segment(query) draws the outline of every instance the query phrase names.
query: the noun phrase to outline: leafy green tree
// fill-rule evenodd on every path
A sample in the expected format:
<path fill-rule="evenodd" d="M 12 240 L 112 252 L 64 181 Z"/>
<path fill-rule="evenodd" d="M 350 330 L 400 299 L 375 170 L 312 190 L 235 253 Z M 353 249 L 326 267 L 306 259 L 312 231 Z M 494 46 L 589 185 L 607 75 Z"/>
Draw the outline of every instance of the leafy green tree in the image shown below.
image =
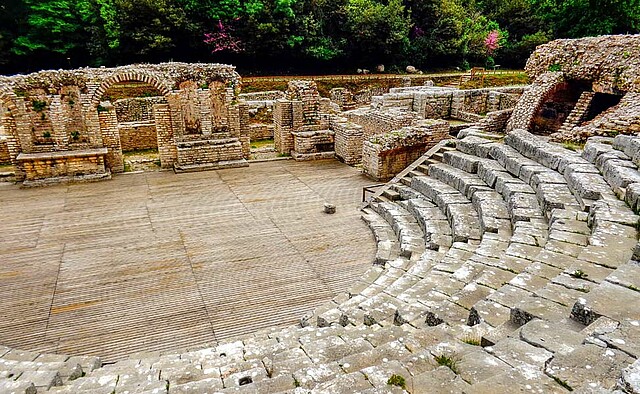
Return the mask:
<path fill-rule="evenodd" d="M 561 37 L 578 37 L 609 34 L 636 33 L 640 32 L 640 0 L 531 0 L 537 12 L 545 21 L 549 22 L 556 36 Z"/>
<path fill-rule="evenodd" d="M 404 58 L 409 45 L 409 33 L 412 25 L 409 13 L 400 0 L 390 0 L 384 3 L 373 0 L 350 0 L 346 6 L 347 18 L 347 24 L 349 33 L 348 42 L 348 49 L 352 58 L 360 60 L 362 65 L 392 62 Z"/>
<path fill-rule="evenodd" d="M 14 54 L 22 56 L 33 57 L 44 54 L 48 55 L 47 61 L 52 65 L 61 65 L 61 61 L 66 57 L 84 56 L 86 42 L 91 38 L 85 27 L 94 21 L 91 4 L 88 0 L 24 0 L 28 14 L 24 33 L 16 37 L 11 50 Z"/>

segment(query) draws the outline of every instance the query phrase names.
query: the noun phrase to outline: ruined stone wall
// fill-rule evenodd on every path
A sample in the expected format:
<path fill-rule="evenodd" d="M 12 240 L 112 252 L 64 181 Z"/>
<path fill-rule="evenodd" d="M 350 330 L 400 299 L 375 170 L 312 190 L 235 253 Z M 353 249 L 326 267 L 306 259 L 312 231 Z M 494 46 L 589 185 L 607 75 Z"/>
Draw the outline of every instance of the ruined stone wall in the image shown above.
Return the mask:
<path fill-rule="evenodd" d="M 532 81 L 550 71 L 561 72 L 565 79 L 591 81 L 594 92 L 609 93 L 632 92 L 640 92 L 640 49 L 640 35 L 611 35 L 605 36 L 570 39 L 555 40 L 536 48 L 535 52 L 529 57 L 525 69 Z"/>
<path fill-rule="evenodd" d="M 274 125 L 260 124 L 250 124 L 249 127 L 249 136 L 251 141 L 274 138 L 274 133 L 275 127 Z"/>
<path fill-rule="evenodd" d="M 445 120 L 420 120 L 416 125 L 402 128 L 388 133 L 371 137 L 363 143 L 362 158 L 363 172 L 374 180 L 385 181 L 390 179 L 422 155 L 427 150 L 443 140 L 449 138 L 449 125 Z"/>
<path fill-rule="evenodd" d="M 131 122 L 118 124 L 118 129 L 122 151 L 128 151 L 150 149 L 157 149 L 157 137 L 155 121 L 152 122 L 140 123 Z"/>
<path fill-rule="evenodd" d="M 60 152 L 44 153 L 22 154 L 18 155 L 18 160 L 26 173 L 26 177 L 25 181 L 34 186 L 45 184 L 51 180 L 59 179 L 68 180 L 78 177 L 105 178 L 109 176 L 109 172 L 105 166 L 105 156 L 107 151 L 104 147 L 99 149 L 79 150 L 74 151 L 73 154 L 65 154 Z"/>
<path fill-rule="evenodd" d="M 335 134 L 335 154 L 337 158 L 350 165 L 354 165 L 360 163 L 362 158 L 362 147 L 364 136 L 364 131 L 362 126 L 348 121 L 346 117 L 333 116 L 330 125 Z"/>
<path fill-rule="evenodd" d="M 476 126 L 481 130 L 488 133 L 495 133 L 493 134 L 501 133 L 505 130 L 507 123 L 513 112 L 513 109 L 505 109 L 507 110 L 502 110 L 490 112 L 478 122 Z"/>
<path fill-rule="evenodd" d="M 294 149 L 292 152 L 292 157 L 296 160 L 311 160 L 329 158 L 334 157 L 334 132 L 330 130 L 323 130 L 319 131 L 310 131 L 294 132 Z"/>
<path fill-rule="evenodd" d="M 619 134 L 640 134 L 640 92 L 627 93 L 621 100 L 619 104 L 598 116 L 590 122 L 584 125 L 576 127 L 566 134 L 553 136 L 556 140 L 582 142 L 592 136 L 602 136 L 613 137 Z"/>
<path fill-rule="evenodd" d="M 384 133 L 410 125 L 415 121 L 416 117 L 414 113 L 408 111 L 395 108 L 387 108 L 383 110 L 379 109 L 364 108 L 345 112 L 342 115 L 346 117 L 348 121 L 362 126 L 363 130 L 363 134 L 365 138 L 375 135 Z"/>
<path fill-rule="evenodd" d="M 11 156 L 9 150 L 8 142 L 8 138 L 3 136 L 0 136 L 0 164 L 10 164 L 11 162 Z"/>
<path fill-rule="evenodd" d="M 121 99 L 113 102 L 117 117 L 119 123 L 132 122 L 148 122 L 153 121 L 154 117 L 153 112 L 153 105 L 161 103 L 166 103 L 165 97 L 146 97 L 144 98 L 133 98 Z"/>
<path fill-rule="evenodd" d="M 247 101 L 249 103 L 253 101 L 258 102 L 274 101 L 278 99 L 283 99 L 286 97 L 286 93 L 283 91 L 274 90 L 276 91 L 266 91 L 246 93 L 241 93 L 238 95 L 238 99 Z"/>
<path fill-rule="evenodd" d="M 561 72 L 549 72 L 539 76 L 529 88 L 524 93 L 513 110 L 512 115 L 507 124 L 506 129 L 507 132 L 518 129 L 528 130 L 534 117 L 544 102 L 553 92 L 557 85 L 562 83 L 566 80 Z"/>
<path fill-rule="evenodd" d="M 11 115 L 2 117 L 2 123 L 9 133 L 8 149 L 12 160 L 18 164 L 17 172 L 23 174 L 22 163 L 16 160 L 19 153 L 32 154 L 60 154 L 75 157 L 74 152 L 107 147 L 106 165 L 113 172 L 122 172 L 122 149 L 153 148 L 155 139 L 150 125 L 160 119 L 161 124 L 157 124 L 159 139 L 166 145 L 161 147 L 168 163 L 177 160 L 175 143 L 186 134 L 199 135 L 200 139 L 242 138 L 248 150 L 248 126 L 245 107 L 236 102 L 240 87 L 240 78 L 232 66 L 213 64 L 166 63 L 154 65 L 145 64 L 111 68 L 47 71 L 9 77 L 0 77 L 0 100 Z M 161 97 L 124 100 L 116 103 L 100 103 L 104 94 L 113 84 L 128 81 L 140 81 L 154 86 Z M 172 94 L 176 95 L 172 108 L 158 117 L 154 112 L 154 106 L 164 102 Z M 146 123 L 133 125 L 132 121 Z M 127 124 L 119 128 L 118 122 Z M 37 166 L 30 166 L 34 172 Z"/>

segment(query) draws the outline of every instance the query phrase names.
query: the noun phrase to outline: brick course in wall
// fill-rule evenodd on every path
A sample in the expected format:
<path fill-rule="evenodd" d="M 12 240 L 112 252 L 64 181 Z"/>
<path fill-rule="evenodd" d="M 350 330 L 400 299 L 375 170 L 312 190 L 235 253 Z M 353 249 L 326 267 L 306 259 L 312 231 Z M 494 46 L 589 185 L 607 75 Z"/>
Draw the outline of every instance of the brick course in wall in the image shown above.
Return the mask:
<path fill-rule="evenodd" d="M 362 157 L 363 172 L 376 181 L 385 181 L 390 179 L 422 155 L 427 150 L 443 140 L 449 138 L 449 124 L 443 120 L 420 120 L 416 125 L 402 128 L 391 132 L 371 137 L 363 142 Z"/>
<path fill-rule="evenodd" d="M 124 152 L 128 151 L 150 149 L 157 149 L 158 146 L 155 120 L 151 122 L 141 123 L 131 122 L 118 124 L 118 131 L 120 138 L 121 148 Z"/>

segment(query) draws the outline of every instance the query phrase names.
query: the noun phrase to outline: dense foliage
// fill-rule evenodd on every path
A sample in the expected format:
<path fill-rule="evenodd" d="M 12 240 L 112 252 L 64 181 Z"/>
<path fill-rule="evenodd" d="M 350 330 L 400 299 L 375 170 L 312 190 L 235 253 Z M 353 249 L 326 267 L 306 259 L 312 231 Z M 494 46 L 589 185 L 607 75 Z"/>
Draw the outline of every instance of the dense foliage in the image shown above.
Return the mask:
<path fill-rule="evenodd" d="M 535 46 L 555 38 L 617 33 L 636 33 L 640 31 L 640 0 L 4 0 L 0 6 L 0 72 L 24 72 L 38 69 L 127 64 L 134 62 L 183 61 L 232 62 L 244 72 L 272 73 L 340 71 L 352 72 L 357 68 L 373 69 L 383 63 L 387 71 L 402 70 L 409 64 L 421 69 L 464 68 L 475 65 L 488 66 L 498 63 L 504 66 L 521 67 Z"/>

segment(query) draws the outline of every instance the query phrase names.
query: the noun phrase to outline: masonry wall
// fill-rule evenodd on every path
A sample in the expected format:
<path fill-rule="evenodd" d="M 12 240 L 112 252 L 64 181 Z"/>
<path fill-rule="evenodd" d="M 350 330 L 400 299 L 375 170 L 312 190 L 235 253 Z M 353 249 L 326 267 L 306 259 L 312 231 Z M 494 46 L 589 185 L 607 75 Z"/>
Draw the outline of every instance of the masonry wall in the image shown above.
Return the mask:
<path fill-rule="evenodd" d="M 8 143 L 8 139 L 4 137 L 0 136 L 0 164 L 7 164 L 11 163 L 11 158 Z"/>
<path fill-rule="evenodd" d="M 116 100 L 118 101 L 113 102 L 117 117 L 119 123 L 134 122 L 150 122 L 154 120 L 153 107 L 155 104 L 166 103 L 165 97 L 159 97 L 131 98 Z"/>
<path fill-rule="evenodd" d="M 362 156 L 362 149 L 364 136 L 363 127 L 354 123 L 350 122 L 346 118 L 335 116 L 331 120 L 331 128 L 335 133 L 335 153 L 337 158 L 350 165 L 354 165 L 361 162 Z"/>
<path fill-rule="evenodd" d="M 419 122 L 414 126 L 407 127 L 384 134 L 371 137 L 363 143 L 362 158 L 363 172 L 376 181 L 386 181 L 392 178 L 432 147 L 442 140 L 449 138 L 449 124 L 443 120 L 424 120 Z"/>
<path fill-rule="evenodd" d="M 367 108 L 365 109 L 357 109 L 352 111 L 348 111 L 342 114 L 348 121 L 361 126 L 364 138 L 367 138 L 374 135 L 381 134 L 407 126 L 413 123 L 416 118 L 415 114 L 411 112 L 395 109 L 389 109 L 383 110 Z"/>
<path fill-rule="evenodd" d="M 150 149 L 157 149 L 158 146 L 157 141 L 157 137 L 155 121 L 151 122 L 141 123 L 128 122 L 130 123 L 118 123 L 118 130 L 120 138 L 121 147 L 124 152 L 128 151 Z"/>
<path fill-rule="evenodd" d="M 249 137 L 251 141 L 274 138 L 274 133 L 275 127 L 274 125 L 260 124 L 252 124 L 248 126 Z"/>

